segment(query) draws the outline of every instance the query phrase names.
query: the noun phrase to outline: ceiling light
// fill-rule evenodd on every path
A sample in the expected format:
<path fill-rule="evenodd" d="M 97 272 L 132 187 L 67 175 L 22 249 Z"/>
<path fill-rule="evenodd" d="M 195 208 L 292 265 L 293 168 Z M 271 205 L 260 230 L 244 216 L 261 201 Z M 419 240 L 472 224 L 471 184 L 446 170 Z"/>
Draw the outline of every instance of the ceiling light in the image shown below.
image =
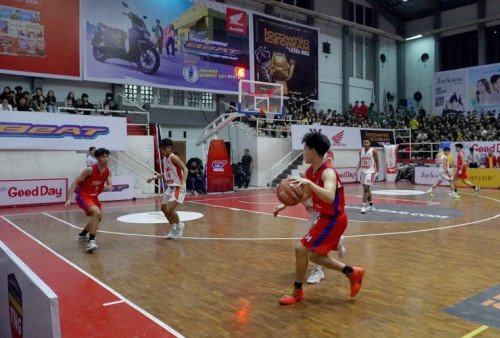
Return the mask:
<path fill-rule="evenodd" d="M 417 35 L 404 39 L 407 41 L 417 39 L 422 37 L 424 35 L 420 34 L 418 35 Z"/>

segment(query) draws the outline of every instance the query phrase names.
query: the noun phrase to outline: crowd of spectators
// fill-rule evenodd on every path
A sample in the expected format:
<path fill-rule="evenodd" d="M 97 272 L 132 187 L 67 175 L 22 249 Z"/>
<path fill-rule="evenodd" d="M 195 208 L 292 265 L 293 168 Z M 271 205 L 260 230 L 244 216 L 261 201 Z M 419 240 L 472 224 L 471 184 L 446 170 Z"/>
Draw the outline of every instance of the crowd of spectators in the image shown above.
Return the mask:
<path fill-rule="evenodd" d="M 29 91 L 23 90 L 23 86 L 16 86 L 13 91 L 10 87 L 6 86 L 0 96 L 1 105 L 0 110 L 9 111 L 24 111 L 45 112 L 56 113 L 59 109 L 68 113 L 77 114 L 90 115 L 96 109 L 93 104 L 89 102 L 89 95 L 85 93 L 81 94 L 80 98 L 76 98 L 74 92 L 69 92 L 64 100 L 58 101 L 53 90 L 49 90 L 45 96 L 42 88 L 38 87 L 32 95 Z M 101 115 L 116 115 L 112 112 L 119 110 L 118 106 L 115 102 L 112 95 L 107 94 L 105 100 L 102 105 L 102 109 L 98 109 Z"/>

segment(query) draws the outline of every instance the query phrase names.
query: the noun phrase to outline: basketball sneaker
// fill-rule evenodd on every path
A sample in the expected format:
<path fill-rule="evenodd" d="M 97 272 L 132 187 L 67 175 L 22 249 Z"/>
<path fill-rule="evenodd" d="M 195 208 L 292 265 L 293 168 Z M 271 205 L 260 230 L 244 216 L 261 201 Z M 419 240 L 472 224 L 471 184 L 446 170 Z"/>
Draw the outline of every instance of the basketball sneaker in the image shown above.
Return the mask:
<path fill-rule="evenodd" d="M 432 197 L 433 195 L 434 197 L 433 190 L 432 189 L 428 189 L 426 192 L 428 195 Z"/>
<path fill-rule="evenodd" d="M 352 297 L 356 296 L 360 289 L 364 272 L 364 269 L 360 267 L 353 267 L 353 271 L 348 277 L 350 281 L 351 285 L 351 291 L 350 296 Z"/>
<path fill-rule="evenodd" d="M 86 248 L 86 252 L 92 252 L 98 248 L 97 244 L 95 240 L 91 240 L 87 243 Z"/>
<path fill-rule="evenodd" d="M 343 257 L 345 254 L 346 248 L 345 250 L 345 245 L 344 236 L 341 236 L 341 237 L 338 243 L 337 250 L 337 251 L 339 258 L 343 258 Z"/>
<path fill-rule="evenodd" d="M 480 188 L 481 187 L 476 186 L 474 189 L 475 195 L 477 196 L 479 194 Z"/>
<path fill-rule="evenodd" d="M 366 206 L 362 206 L 361 209 L 361 214 L 366 214 L 367 210 L 366 211 Z"/>
<path fill-rule="evenodd" d="M 321 267 L 319 267 L 313 269 L 307 280 L 307 283 L 312 284 L 318 284 L 324 278 L 324 274 L 322 271 Z"/>
<path fill-rule="evenodd" d="M 165 236 L 165 239 L 172 239 L 174 238 L 175 230 L 174 226 L 171 226 L 169 233 Z"/>
<path fill-rule="evenodd" d="M 456 199 L 461 198 L 460 194 L 459 196 L 458 193 L 453 193 L 452 192 L 451 197 Z"/>
<path fill-rule="evenodd" d="M 88 239 L 88 238 L 85 234 L 85 236 L 78 235 L 77 237 L 77 241 L 87 241 Z"/>
<path fill-rule="evenodd" d="M 185 226 L 186 225 L 182 222 L 179 222 L 179 224 L 174 230 L 172 239 L 178 239 L 182 237 Z"/>
<path fill-rule="evenodd" d="M 283 305 L 288 305 L 297 303 L 299 301 L 305 299 L 304 294 L 302 289 L 295 289 L 295 287 L 292 287 L 288 292 L 288 293 L 283 296 L 279 299 L 279 303 Z"/>

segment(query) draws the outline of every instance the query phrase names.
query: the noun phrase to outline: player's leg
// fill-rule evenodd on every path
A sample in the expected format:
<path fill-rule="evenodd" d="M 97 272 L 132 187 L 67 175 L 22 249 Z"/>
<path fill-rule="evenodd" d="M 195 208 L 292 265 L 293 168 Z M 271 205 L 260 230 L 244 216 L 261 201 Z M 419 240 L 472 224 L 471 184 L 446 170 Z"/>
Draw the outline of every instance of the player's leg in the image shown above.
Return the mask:
<path fill-rule="evenodd" d="M 302 286 L 304 280 L 308 265 L 310 248 L 305 247 L 301 242 L 295 247 L 296 265 L 296 279 L 293 287 L 283 296 L 279 300 L 280 304 L 284 305 L 288 305 L 293 304 L 305 298 L 303 293 Z"/>
<path fill-rule="evenodd" d="M 370 185 L 366 184 L 363 184 L 363 200 L 361 209 L 361 213 L 364 214 L 367 212 L 367 203 L 369 199 L 370 193 Z"/>
<path fill-rule="evenodd" d="M 97 249 L 98 248 L 97 243 L 95 238 L 98 226 L 102 218 L 102 214 L 101 211 L 100 206 L 96 205 L 92 205 L 88 210 L 89 215 L 91 218 L 89 223 L 88 224 L 89 228 L 88 226 L 89 239 L 87 244 L 86 249 L 87 252 L 91 252 Z"/>
<path fill-rule="evenodd" d="M 320 282 L 324 277 L 324 273 L 323 273 L 321 265 L 315 264 L 312 269 L 310 274 L 307 279 L 307 283 L 311 284 L 315 284 L 320 283 Z M 311 209 L 309 213 L 308 226 L 308 231 L 313 227 L 318 219 L 320 213 L 316 211 Z"/>
<path fill-rule="evenodd" d="M 175 187 L 173 193 L 170 197 L 170 199 L 167 205 L 166 209 L 172 220 L 172 224 L 173 234 L 173 239 L 178 239 L 182 237 L 185 226 L 183 222 L 181 222 L 178 214 L 176 209 L 179 204 L 182 204 L 185 197 L 185 192 L 181 192 L 180 187 Z"/>

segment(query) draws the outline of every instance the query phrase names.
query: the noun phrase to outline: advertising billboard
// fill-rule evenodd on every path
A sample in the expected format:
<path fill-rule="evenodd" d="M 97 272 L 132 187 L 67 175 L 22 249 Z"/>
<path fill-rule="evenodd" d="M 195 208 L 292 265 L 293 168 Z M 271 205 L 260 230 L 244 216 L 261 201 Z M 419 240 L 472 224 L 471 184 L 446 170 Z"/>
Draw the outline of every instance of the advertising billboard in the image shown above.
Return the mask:
<path fill-rule="evenodd" d="M 318 30 L 314 28 L 279 20 L 271 17 L 254 14 L 253 19 L 254 43 L 253 61 L 254 65 L 254 77 L 255 81 L 280 83 L 284 86 L 283 95 L 288 96 L 295 94 L 301 96 L 307 95 L 310 99 L 318 100 Z"/>
<path fill-rule="evenodd" d="M 80 66 L 79 0 L 34 0 L 30 1 L 8 0 L 2 0 L 0 7 L 0 72 L 15 74 L 56 78 L 81 79 Z M 62 11 L 69 15 L 61 15 Z"/>
<path fill-rule="evenodd" d="M 160 87 L 167 87 L 185 90 L 209 90 L 213 92 L 237 92 L 238 76 L 244 73 L 249 79 L 249 64 L 248 19 L 245 11 L 227 7 L 224 3 L 205 2 L 201 6 L 198 1 L 182 0 L 146 0 L 142 1 L 100 0 L 88 0 L 83 3 L 83 35 L 84 75 L 85 80 Z"/>

